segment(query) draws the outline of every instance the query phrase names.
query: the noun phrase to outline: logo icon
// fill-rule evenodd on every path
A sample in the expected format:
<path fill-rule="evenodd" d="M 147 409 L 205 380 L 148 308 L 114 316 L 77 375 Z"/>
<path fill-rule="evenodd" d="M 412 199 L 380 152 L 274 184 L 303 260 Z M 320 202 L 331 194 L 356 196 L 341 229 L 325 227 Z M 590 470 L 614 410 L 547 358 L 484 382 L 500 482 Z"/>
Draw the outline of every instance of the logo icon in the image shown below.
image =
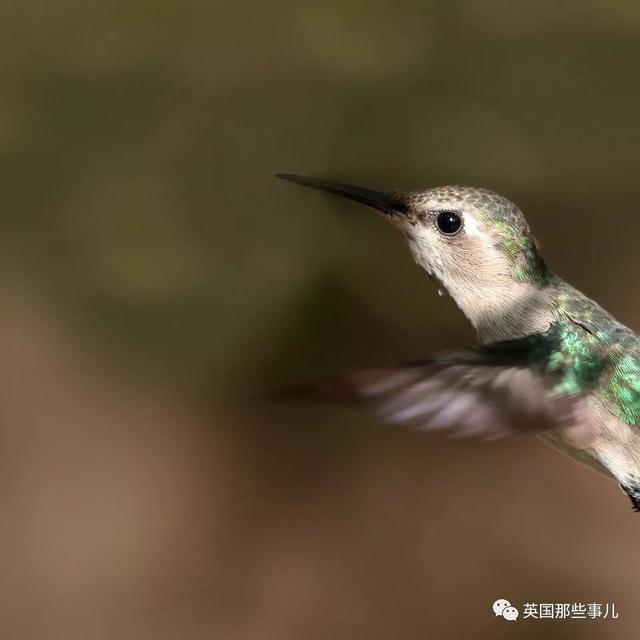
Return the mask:
<path fill-rule="evenodd" d="M 503 598 L 495 600 L 492 606 L 493 611 L 496 617 L 500 616 L 509 621 L 514 621 L 518 618 L 519 612 L 517 608 L 511 605 L 509 601 Z"/>

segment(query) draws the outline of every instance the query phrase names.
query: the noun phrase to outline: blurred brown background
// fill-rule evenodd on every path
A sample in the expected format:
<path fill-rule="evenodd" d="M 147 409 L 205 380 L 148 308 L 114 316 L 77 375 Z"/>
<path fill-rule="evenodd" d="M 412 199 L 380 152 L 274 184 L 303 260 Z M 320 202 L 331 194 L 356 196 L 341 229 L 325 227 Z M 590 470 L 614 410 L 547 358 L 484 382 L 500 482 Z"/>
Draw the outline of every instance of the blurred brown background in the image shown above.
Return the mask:
<path fill-rule="evenodd" d="M 471 183 L 506 193 L 525 210 L 554 268 L 634 327 L 640 327 L 638 233 L 640 10 L 635 2 L 520 0 L 254 2 L 187 0 L 28 1 L 0 4 L 0 154 L 2 190 L 0 333 L 0 638 L 230 639 L 637 638 L 640 519 L 613 483 L 533 441 L 486 444 L 394 431 L 365 418 L 336 411 L 271 406 L 254 400 L 263 390 L 342 369 L 388 363 L 471 342 L 473 336 L 450 300 L 438 297 L 397 236 L 368 210 L 272 179 L 278 170 L 332 177 L 382 188 L 412 189 L 446 183 Z M 506 621 L 494 618 L 489 607 L 497 597 L 523 602 L 616 602 L 618 621 Z"/>

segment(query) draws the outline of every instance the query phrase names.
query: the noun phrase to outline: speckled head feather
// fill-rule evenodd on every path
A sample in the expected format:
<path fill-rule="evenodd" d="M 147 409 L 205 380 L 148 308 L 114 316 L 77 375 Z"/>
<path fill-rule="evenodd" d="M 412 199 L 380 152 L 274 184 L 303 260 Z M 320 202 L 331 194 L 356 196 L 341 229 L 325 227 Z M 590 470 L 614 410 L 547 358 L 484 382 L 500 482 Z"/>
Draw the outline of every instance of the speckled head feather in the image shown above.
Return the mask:
<path fill-rule="evenodd" d="M 281 178 L 357 201 L 381 212 L 404 236 L 416 262 L 448 292 L 480 334 L 482 340 L 491 340 L 510 335 L 516 326 L 526 330 L 534 330 L 544 325 L 548 316 L 548 307 L 540 302 L 539 290 L 547 284 L 550 275 L 538 251 L 537 244 L 520 210 L 506 198 L 485 189 L 461 186 L 445 186 L 404 194 L 396 191 L 384 192 L 337 182 L 288 174 L 279 174 Z"/>
<path fill-rule="evenodd" d="M 409 194 L 407 200 L 415 210 L 427 209 L 434 210 L 450 208 L 462 211 L 473 217 L 476 223 L 481 226 L 494 241 L 496 246 L 508 257 L 513 266 L 513 278 L 523 282 L 542 282 L 547 279 L 548 273 L 545 263 L 539 252 L 539 245 L 519 208 L 507 198 L 489 190 L 473 187 L 453 185 L 434 188 Z"/>

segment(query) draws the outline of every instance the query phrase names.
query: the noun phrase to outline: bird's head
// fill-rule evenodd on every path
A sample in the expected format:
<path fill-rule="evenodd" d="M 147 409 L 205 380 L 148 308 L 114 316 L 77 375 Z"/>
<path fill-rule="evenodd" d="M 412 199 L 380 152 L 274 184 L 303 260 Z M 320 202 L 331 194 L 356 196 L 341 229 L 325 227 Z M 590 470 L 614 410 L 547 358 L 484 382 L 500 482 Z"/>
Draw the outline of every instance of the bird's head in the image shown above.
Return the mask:
<path fill-rule="evenodd" d="M 455 186 L 440 187 L 407 193 L 377 191 L 330 181 L 281 173 L 278 177 L 354 200 L 380 211 L 404 236 L 417 263 L 448 292 L 476 328 L 481 329 L 483 324 L 495 322 L 508 315 L 510 305 L 526 306 L 535 296 L 535 291 L 546 284 L 549 273 L 539 253 L 537 243 L 519 209 L 506 198 L 490 191 L 473 187 Z"/>

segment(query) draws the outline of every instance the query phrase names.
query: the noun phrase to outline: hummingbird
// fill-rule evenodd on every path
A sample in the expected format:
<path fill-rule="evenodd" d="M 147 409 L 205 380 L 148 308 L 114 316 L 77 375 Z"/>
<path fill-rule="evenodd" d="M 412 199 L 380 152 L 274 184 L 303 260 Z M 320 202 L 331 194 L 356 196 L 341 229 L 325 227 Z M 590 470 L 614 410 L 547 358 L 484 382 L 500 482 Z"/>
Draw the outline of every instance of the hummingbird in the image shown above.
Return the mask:
<path fill-rule="evenodd" d="M 612 317 L 605 309 L 552 272 L 541 255 L 539 244 L 518 207 L 505 197 L 486 189 L 464 186 L 444 186 L 411 192 L 379 191 L 334 181 L 289 174 L 276 174 L 278 178 L 347 198 L 379 211 L 404 237 L 416 263 L 448 294 L 475 329 L 478 344 L 469 349 L 440 353 L 410 363 L 353 373 L 297 389 L 305 395 L 325 399 L 355 400 L 370 406 L 383 421 L 430 431 L 445 431 L 457 437 L 478 436 L 489 440 L 532 432 L 557 449 L 615 479 L 631 501 L 634 511 L 640 511 L 640 340 L 635 333 Z"/>

